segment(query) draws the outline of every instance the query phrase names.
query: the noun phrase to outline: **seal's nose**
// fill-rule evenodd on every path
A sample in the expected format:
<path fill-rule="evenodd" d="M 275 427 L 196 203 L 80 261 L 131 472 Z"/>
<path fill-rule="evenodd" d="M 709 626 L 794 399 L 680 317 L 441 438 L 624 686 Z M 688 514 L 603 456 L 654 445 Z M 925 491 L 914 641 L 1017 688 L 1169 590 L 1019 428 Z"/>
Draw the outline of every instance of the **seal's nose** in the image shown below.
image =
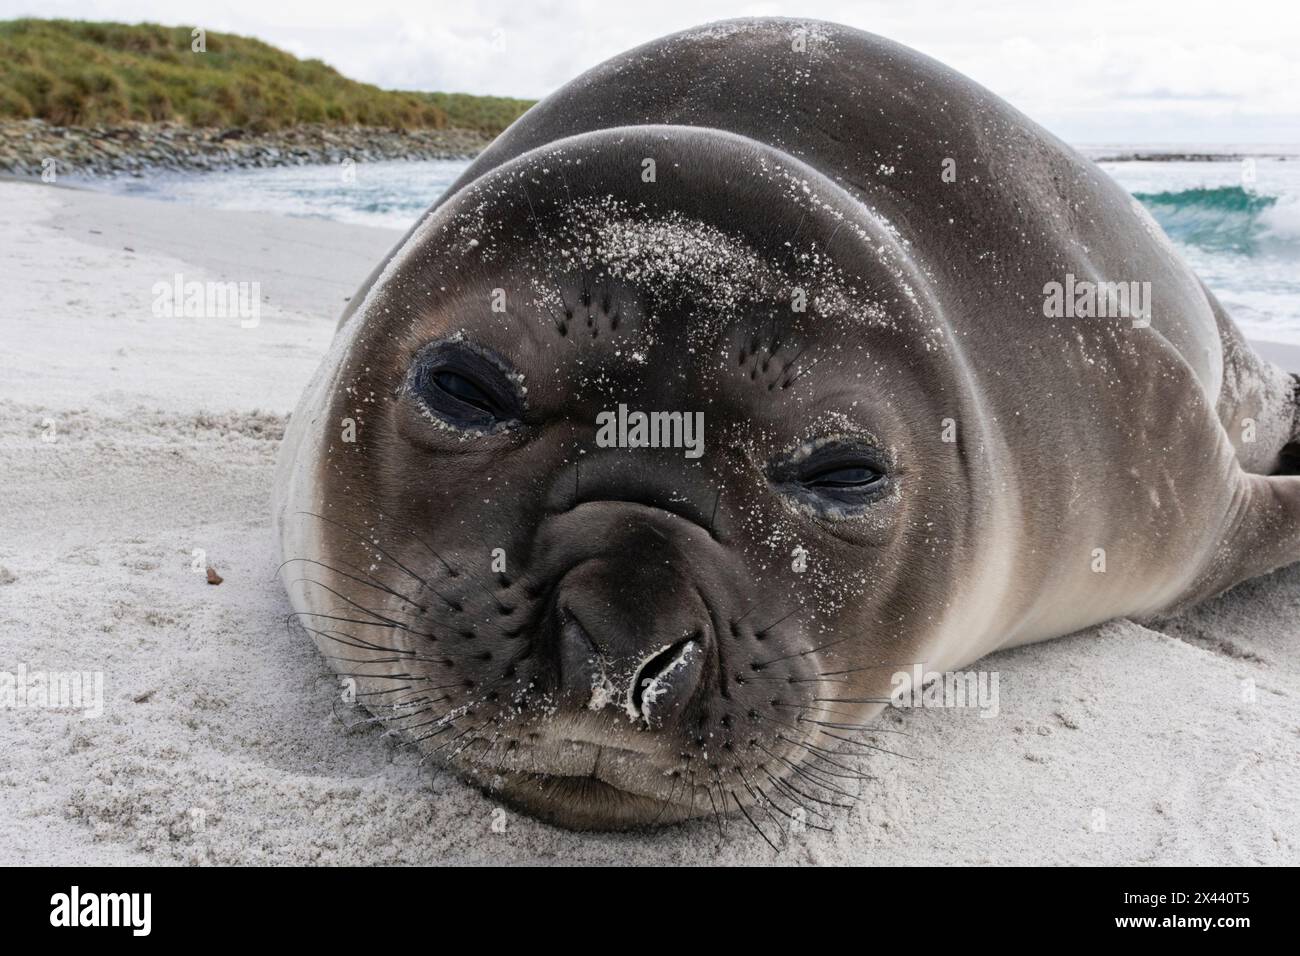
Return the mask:
<path fill-rule="evenodd" d="M 672 643 L 664 644 L 636 661 L 622 660 L 610 656 L 570 611 L 566 611 L 560 631 L 559 668 L 562 700 L 571 706 L 595 710 L 610 706 L 622 709 L 631 720 L 651 729 L 662 727 L 680 713 L 696 689 L 702 671 L 704 642 L 702 632 L 697 631 Z"/>
<path fill-rule="evenodd" d="M 625 709 L 633 719 L 640 717 L 648 727 L 660 727 L 679 712 L 698 682 L 703 658 L 701 635 L 697 633 L 665 647 L 645 658 L 634 674 L 627 690 Z"/>
<path fill-rule="evenodd" d="M 623 710 L 630 719 L 645 727 L 660 728 L 676 718 L 694 696 L 704 671 L 709 628 L 708 614 L 694 589 L 664 566 L 644 565 L 616 579 L 612 564 L 597 558 L 572 571 L 565 577 L 557 603 L 560 619 L 557 660 L 561 700 L 569 706 L 598 710 L 611 705 Z"/>
<path fill-rule="evenodd" d="M 562 701 L 574 707 L 587 707 L 597 709 L 604 704 L 597 701 L 597 696 L 602 690 L 604 668 L 601 652 L 583 626 L 569 610 L 563 609 L 560 616 L 558 663 L 560 690 Z"/>

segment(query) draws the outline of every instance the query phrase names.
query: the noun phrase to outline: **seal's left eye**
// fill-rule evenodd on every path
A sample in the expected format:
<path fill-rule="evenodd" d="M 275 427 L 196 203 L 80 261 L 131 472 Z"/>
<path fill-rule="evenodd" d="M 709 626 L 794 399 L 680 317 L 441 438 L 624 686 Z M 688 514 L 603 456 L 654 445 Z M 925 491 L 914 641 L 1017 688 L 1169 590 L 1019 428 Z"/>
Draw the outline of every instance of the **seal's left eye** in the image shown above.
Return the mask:
<path fill-rule="evenodd" d="M 502 360 L 463 341 L 430 343 L 417 353 L 407 379 L 407 390 L 416 397 L 427 412 L 455 427 L 469 431 L 492 431 L 518 423 L 522 413 L 522 401 L 519 390 Z"/>
<path fill-rule="evenodd" d="M 788 458 L 773 463 L 768 472 L 769 477 L 776 489 L 801 501 L 832 517 L 842 517 L 858 513 L 875 501 L 888 482 L 887 470 L 880 453 L 861 441 L 843 439 L 829 441 L 810 450 L 804 450 Z"/>
<path fill-rule="evenodd" d="M 851 464 L 845 466 L 828 468 L 803 479 L 805 486 L 814 488 L 835 489 L 864 489 L 874 485 L 884 477 L 881 473 L 869 465 L 864 464 L 860 465 Z"/>

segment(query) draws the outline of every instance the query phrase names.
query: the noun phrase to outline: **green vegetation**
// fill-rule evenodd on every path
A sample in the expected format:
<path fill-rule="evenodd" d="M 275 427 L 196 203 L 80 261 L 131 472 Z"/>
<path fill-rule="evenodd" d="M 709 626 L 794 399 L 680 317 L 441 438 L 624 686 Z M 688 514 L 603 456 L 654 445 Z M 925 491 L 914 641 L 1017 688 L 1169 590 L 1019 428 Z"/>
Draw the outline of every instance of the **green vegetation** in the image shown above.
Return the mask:
<path fill-rule="evenodd" d="M 22 19 L 0 22 L 0 119 L 40 118 L 59 125 L 173 121 L 196 126 L 239 126 L 261 131 L 308 123 L 406 128 L 466 128 L 494 136 L 530 105 L 528 101 L 458 94 L 388 91 L 349 79 L 319 60 L 302 60 L 256 39 L 210 32 L 205 35 L 206 52 L 192 52 L 191 28 L 57 20 Z"/>
<path fill-rule="evenodd" d="M 418 94 L 431 102 L 449 117 L 449 125 L 459 128 L 473 130 L 492 136 L 496 135 L 532 106 L 534 101 L 521 99 L 491 96 L 478 96 L 469 94 L 436 92 Z"/>

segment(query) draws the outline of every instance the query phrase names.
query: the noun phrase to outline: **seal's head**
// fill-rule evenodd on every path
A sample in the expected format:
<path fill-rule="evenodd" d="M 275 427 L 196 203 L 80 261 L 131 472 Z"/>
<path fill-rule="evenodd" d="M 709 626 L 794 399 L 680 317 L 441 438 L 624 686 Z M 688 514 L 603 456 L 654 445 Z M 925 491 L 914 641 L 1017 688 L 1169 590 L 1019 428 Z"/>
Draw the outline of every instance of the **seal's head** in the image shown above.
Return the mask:
<path fill-rule="evenodd" d="M 534 151 L 484 174 L 425 217 L 350 319 L 293 424 L 278 504 L 290 591 L 301 620 L 368 709 L 419 746 L 530 813 L 573 827 L 610 829 L 740 809 L 769 816 L 841 802 L 853 792 L 859 728 L 945 618 L 963 525 L 963 478 L 952 455 L 936 453 L 958 399 L 946 339 L 906 243 L 828 180 L 782 152 L 713 130 L 638 126 L 583 135 Z"/>

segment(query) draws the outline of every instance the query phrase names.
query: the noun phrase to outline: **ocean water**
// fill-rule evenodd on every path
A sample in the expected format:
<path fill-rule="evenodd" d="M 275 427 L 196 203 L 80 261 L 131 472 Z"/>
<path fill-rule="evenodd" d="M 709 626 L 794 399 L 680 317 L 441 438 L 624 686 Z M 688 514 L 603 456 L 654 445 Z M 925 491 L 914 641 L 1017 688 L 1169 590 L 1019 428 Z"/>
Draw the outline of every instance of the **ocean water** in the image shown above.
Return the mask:
<path fill-rule="evenodd" d="M 1128 160 L 1116 162 L 1102 160 L 1099 165 L 1144 204 L 1178 248 L 1191 267 L 1212 290 L 1248 337 L 1300 345 L 1300 150 L 1288 157 L 1256 156 L 1240 161 L 1197 162 Z"/>
<path fill-rule="evenodd" d="M 1243 160 L 1153 160 L 1131 157 L 1173 152 L 1167 148 L 1136 146 L 1099 146 L 1080 149 L 1148 208 L 1199 276 L 1210 286 L 1249 337 L 1300 345 L 1300 147 L 1178 147 L 1178 154 L 1252 154 Z M 349 180 L 340 166 L 305 166 L 198 174 L 160 174 L 140 179 L 122 178 L 85 183 L 92 187 L 222 209 L 253 210 L 404 229 L 459 176 L 469 163 L 464 161 L 358 163 Z"/>
<path fill-rule="evenodd" d="M 199 173 L 155 173 L 140 178 L 126 177 L 85 181 L 83 185 L 131 195 L 176 201 L 210 208 L 267 212 L 285 215 L 324 218 L 342 222 L 406 230 L 421 213 L 446 190 L 469 164 L 468 160 L 437 160 L 433 161 L 398 161 L 358 163 L 346 170 L 342 165 L 310 165 Z"/>

